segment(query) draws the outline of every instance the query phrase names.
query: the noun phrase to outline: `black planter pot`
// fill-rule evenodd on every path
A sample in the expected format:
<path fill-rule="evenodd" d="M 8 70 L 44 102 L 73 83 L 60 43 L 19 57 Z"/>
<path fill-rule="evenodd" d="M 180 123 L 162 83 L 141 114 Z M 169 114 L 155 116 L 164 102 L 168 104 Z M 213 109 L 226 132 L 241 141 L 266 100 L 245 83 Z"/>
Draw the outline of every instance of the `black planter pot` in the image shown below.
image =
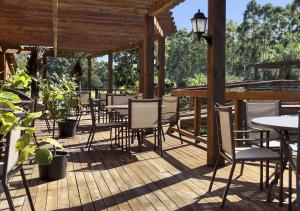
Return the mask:
<path fill-rule="evenodd" d="M 53 159 L 50 165 L 39 165 L 39 178 L 43 180 L 53 181 L 54 180 L 58 180 L 64 178 L 66 174 L 66 171 L 68 159 L 69 156 L 67 152 L 57 151 L 55 156 L 53 156 Z"/>
<path fill-rule="evenodd" d="M 67 138 L 68 137 L 74 137 L 76 133 L 77 121 L 72 119 L 68 119 L 66 120 L 62 120 L 57 122 L 58 124 L 59 137 Z"/>

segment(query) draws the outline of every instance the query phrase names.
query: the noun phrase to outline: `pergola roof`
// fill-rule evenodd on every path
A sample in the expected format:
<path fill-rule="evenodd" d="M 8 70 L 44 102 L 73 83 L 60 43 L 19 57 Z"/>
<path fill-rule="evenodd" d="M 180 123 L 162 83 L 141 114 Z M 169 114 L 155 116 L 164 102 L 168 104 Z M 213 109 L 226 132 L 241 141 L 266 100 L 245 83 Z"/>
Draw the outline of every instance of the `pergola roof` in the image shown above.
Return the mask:
<path fill-rule="evenodd" d="M 170 10 L 183 0 L 88 0 L 58 0 L 58 31 L 57 35 L 58 39 L 58 50 L 81 51 L 90 54 L 103 54 L 107 52 L 133 48 L 139 46 L 144 38 L 144 18 L 147 14 L 155 16 L 158 24 L 155 28 L 163 30 L 164 37 L 176 32 L 176 28 Z M 0 44 L 13 45 L 28 45 L 49 46 L 53 46 L 53 9 L 51 0 L 3 0 L 0 4 Z M 156 30 L 157 36 L 160 30 Z"/>

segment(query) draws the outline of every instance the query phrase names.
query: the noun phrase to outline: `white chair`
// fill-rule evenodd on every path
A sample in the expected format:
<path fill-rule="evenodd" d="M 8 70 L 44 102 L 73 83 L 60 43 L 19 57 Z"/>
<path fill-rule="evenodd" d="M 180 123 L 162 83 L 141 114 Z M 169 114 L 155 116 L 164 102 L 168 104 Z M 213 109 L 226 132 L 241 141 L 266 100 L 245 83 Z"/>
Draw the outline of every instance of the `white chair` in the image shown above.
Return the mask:
<path fill-rule="evenodd" d="M 162 155 L 161 131 L 161 107 L 162 103 L 161 99 L 149 99 L 137 100 L 129 99 L 128 120 L 128 127 L 129 131 L 132 135 L 131 138 L 131 142 L 133 142 L 134 134 L 141 134 L 138 138 L 140 152 L 141 150 L 141 145 L 144 138 L 145 130 L 152 130 L 154 134 L 154 148 L 156 151 L 157 145 L 160 150 L 160 154 Z M 128 141 L 128 151 L 130 156 L 131 152 L 130 147 L 130 141 Z M 158 144 L 156 143 L 158 139 Z"/>
<path fill-rule="evenodd" d="M 296 202 L 297 210 L 299 210 L 300 208 L 300 152 L 300 127 L 300 112 L 298 112 L 298 134 L 297 143 L 295 144 L 290 144 L 290 148 L 291 154 L 290 152 L 289 167 L 289 200 L 288 207 L 289 211 L 293 210 L 292 209 L 291 199 L 292 197 L 292 172 L 294 172 L 296 177 Z"/>
<path fill-rule="evenodd" d="M 248 133 L 248 138 L 257 140 L 262 138 L 265 140 L 261 143 L 260 143 L 256 141 L 255 145 L 261 145 L 261 144 L 265 147 L 275 150 L 279 151 L 281 143 L 279 135 L 276 131 L 269 128 L 267 128 L 260 126 L 256 126 L 252 124 L 251 120 L 258 117 L 279 116 L 280 114 L 280 102 L 278 101 L 264 100 L 259 100 L 255 101 L 247 101 L 245 105 L 246 105 L 246 125 L 248 130 L 252 130 L 261 131 L 262 134 L 261 134 L 257 132 Z M 268 188 L 269 172 L 269 161 L 266 161 L 266 180 L 265 187 Z M 263 163 L 261 163 L 261 170 L 263 167 Z M 261 185 L 260 189 L 262 190 L 263 186 Z M 262 179 L 263 175 L 261 175 Z"/>
<path fill-rule="evenodd" d="M 35 210 L 34 206 L 28 185 L 24 171 L 22 165 L 17 163 L 19 153 L 16 149 L 16 144 L 21 135 L 21 131 L 15 129 L 10 132 L 10 133 L 6 135 L 5 149 L 4 158 L 2 162 L 0 162 L 0 175 L 1 183 L 3 187 L 9 206 L 10 210 L 14 211 L 15 209 L 14 207 L 12 198 L 10 194 L 8 185 L 7 184 L 14 175 L 15 175 L 19 170 L 21 175 L 23 184 L 29 201 L 30 206 L 33 211 Z"/>
<path fill-rule="evenodd" d="M 179 98 L 176 96 L 163 96 L 162 99 L 162 106 L 163 104 L 162 113 L 162 124 L 165 124 L 176 125 L 181 142 L 182 144 L 183 142 L 180 131 L 178 121 L 179 123 Z M 163 132 L 163 137 L 165 141 L 165 138 L 164 134 Z"/>
<path fill-rule="evenodd" d="M 232 166 L 227 184 L 224 192 L 223 199 L 221 204 L 221 208 L 224 208 L 225 203 L 226 199 L 228 193 L 235 167 L 237 163 L 242 163 L 248 161 L 268 161 L 266 160 L 280 161 L 281 159 L 280 154 L 268 148 L 250 147 L 235 147 L 234 133 L 233 126 L 233 119 L 232 108 L 230 107 L 216 106 L 215 108 L 217 120 L 218 142 L 219 152 L 215 167 L 209 188 L 209 192 L 211 191 L 219 164 L 220 158 L 222 157 L 229 162 L 232 163 Z"/>
<path fill-rule="evenodd" d="M 76 119 L 77 119 L 78 123 L 77 127 L 78 125 L 79 127 L 79 125 L 83 112 L 89 112 L 89 108 L 88 110 L 89 104 L 90 95 L 90 91 L 78 91 L 77 94 L 79 104 L 78 109 L 78 115 Z"/>
<path fill-rule="evenodd" d="M 94 104 L 93 99 L 90 99 L 90 109 L 91 113 L 92 123 L 89 136 L 87 141 L 86 146 L 88 149 L 89 152 L 92 145 L 94 138 L 95 132 L 98 130 L 110 130 L 110 140 L 112 143 L 112 130 L 114 127 L 115 131 L 115 136 L 116 134 L 117 128 L 121 127 L 122 126 L 120 122 L 116 122 L 110 121 L 112 122 L 98 123 L 96 122 L 96 118 L 94 110 Z M 116 140 L 116 137 L 115 138 Z"/>

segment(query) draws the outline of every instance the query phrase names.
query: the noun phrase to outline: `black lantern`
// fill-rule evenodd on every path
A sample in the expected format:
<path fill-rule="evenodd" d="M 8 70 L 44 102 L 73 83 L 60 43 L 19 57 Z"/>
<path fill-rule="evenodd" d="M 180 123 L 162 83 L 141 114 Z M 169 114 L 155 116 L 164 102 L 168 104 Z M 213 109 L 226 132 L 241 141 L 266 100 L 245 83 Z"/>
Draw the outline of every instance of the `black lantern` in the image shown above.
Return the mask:
<path fill-rule="evenodd" d="M 199 41 L 201 37 L 205 38 L 207 42 L 211 43 L 211 37 L 208 36 L 204 34 L 206 30 L 207 20 L 208 20 L 204 14 L 198 10 L 198 11 L 191 20 L 192 25 L 192 29 L 195 34 L 197 34 Z"/>

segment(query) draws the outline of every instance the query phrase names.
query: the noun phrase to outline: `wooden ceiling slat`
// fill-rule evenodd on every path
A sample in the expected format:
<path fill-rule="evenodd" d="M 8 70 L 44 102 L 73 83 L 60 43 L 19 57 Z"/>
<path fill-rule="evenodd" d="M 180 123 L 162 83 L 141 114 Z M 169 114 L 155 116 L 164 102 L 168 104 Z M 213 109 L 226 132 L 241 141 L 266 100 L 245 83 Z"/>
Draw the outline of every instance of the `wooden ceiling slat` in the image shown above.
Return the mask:
<path fill-rule="evenodd" d="M 58 49 L 74 49 L 89 52 L 95 52 L 100 53 L 115 49 L 123 49 L 127 47 L 131 47 L 134 43 L 140 43 L 143 39 L 143 33 L 144 16 L 152 9 L 160 5 L 162 7 L 156 15 L 158 25 L 160 29 L 156 31 L 156 36 L 163 32 L 164 35 L 169 35 L 177 31 L 169 9 L 176 4 L 183 0 L 169 0 L 168 6 L 160 4 L 167 0 L 100 0 L 59 0 L 58 17 Z M 52 13 L 52 2 L 48 0 L 2 0 L 0 12 L 0 43 L 7 42 L 14 44 L 20 44 L 52 46 L 53 42 Z"/>

